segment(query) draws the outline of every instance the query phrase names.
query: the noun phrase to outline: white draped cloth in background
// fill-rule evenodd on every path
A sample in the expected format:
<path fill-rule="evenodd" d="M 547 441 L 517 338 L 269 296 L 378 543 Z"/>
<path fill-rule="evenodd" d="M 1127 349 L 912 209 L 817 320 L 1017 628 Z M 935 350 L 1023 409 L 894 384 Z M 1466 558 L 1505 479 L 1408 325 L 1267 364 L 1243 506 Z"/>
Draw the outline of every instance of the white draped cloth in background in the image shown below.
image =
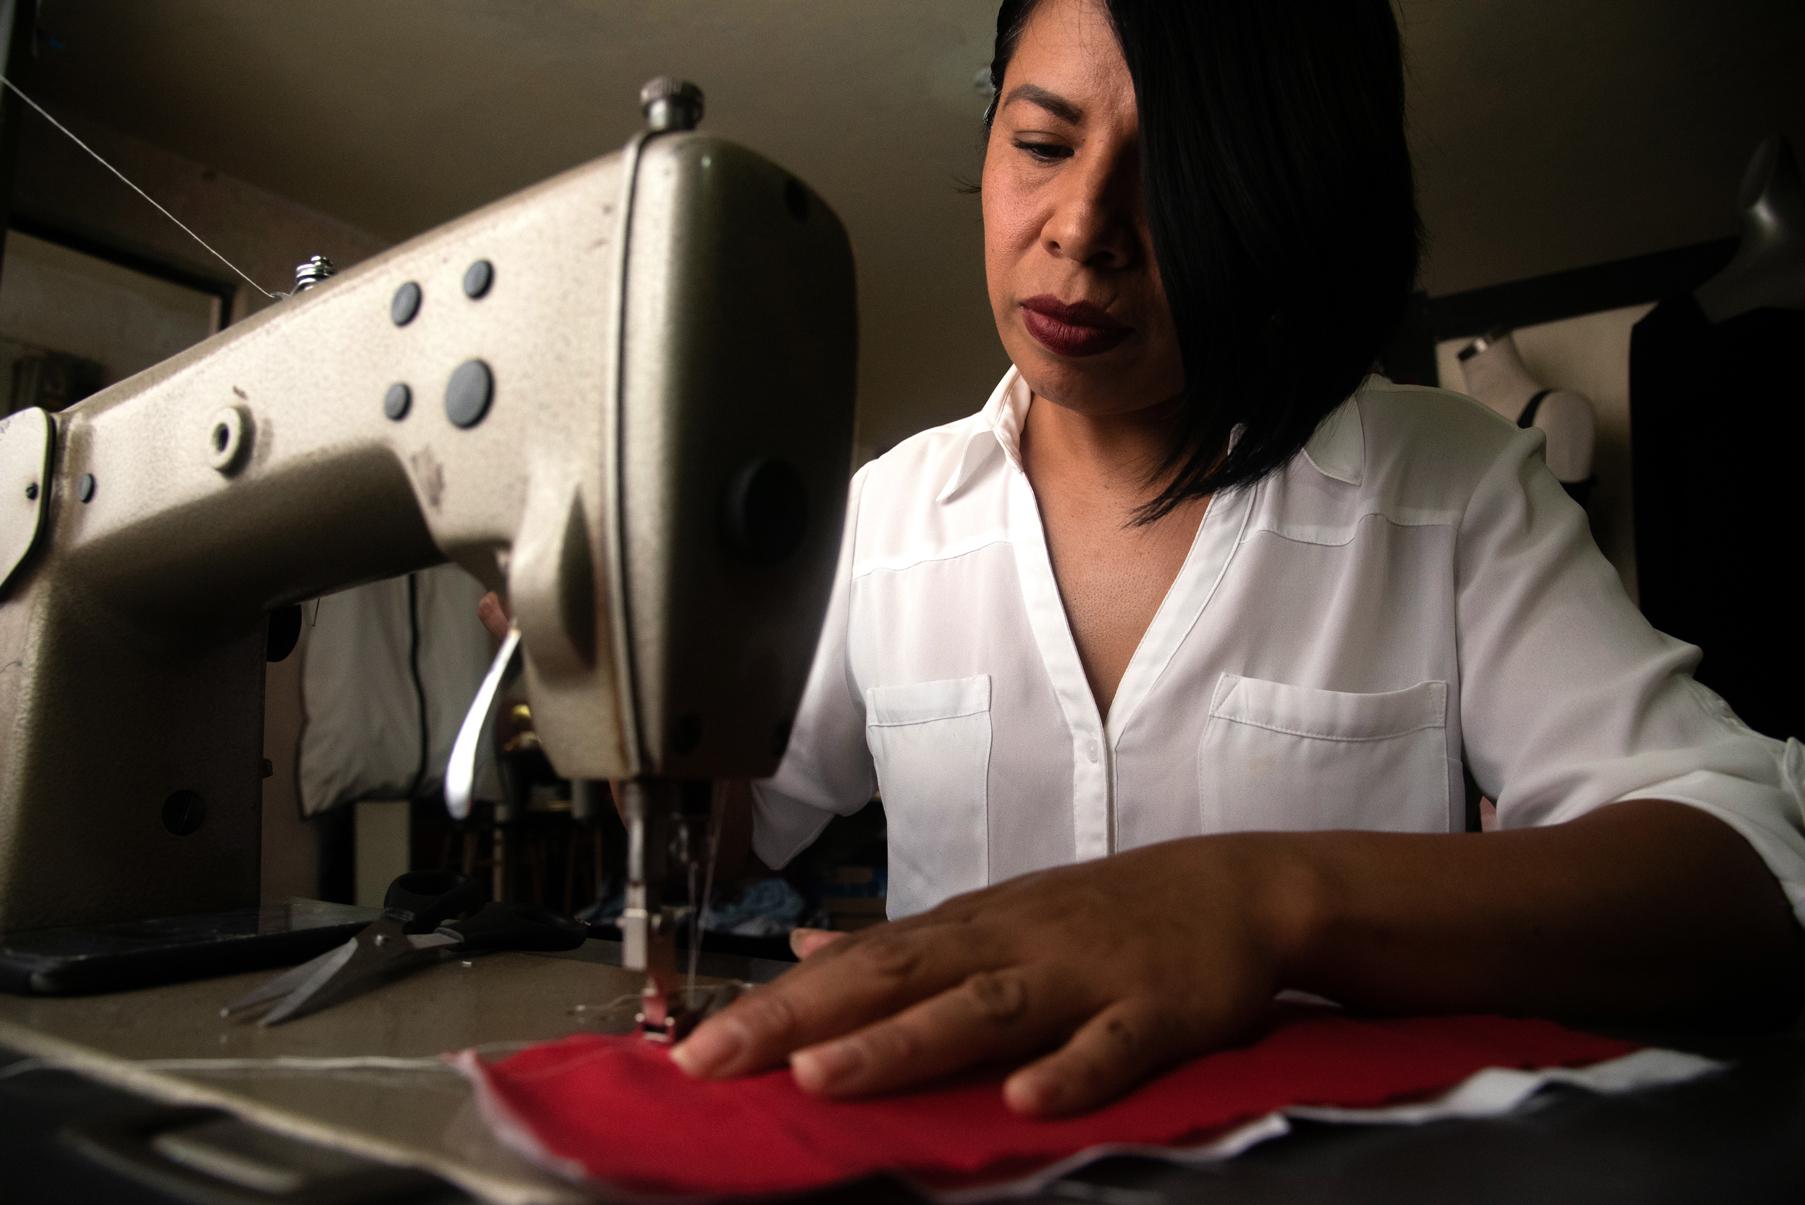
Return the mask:
<path fill-rule="evenodd" d="M 440 793 L 452 743 L 493 656 L 495 644 L 475 615 L 482 585 L 457 566 L 443 565 L 416 573 L 411 619 L 408 577 L 385 580 L 330 595 L 304 606 L 301 686 L 304 718 L 298 753 L 299 803 L 304 816 L 361 799 L 403 799 Z M 481 797 L 496 798 L 493 764 L 478 785 Z M 410 650 L 418 633 L 418 694 Z"/>

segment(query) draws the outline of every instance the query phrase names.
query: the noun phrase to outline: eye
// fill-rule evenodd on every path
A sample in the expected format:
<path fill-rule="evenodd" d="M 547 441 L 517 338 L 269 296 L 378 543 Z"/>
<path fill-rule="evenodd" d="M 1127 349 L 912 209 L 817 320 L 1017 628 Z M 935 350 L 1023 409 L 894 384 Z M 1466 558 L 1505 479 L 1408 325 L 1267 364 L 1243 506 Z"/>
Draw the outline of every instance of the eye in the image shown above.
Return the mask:
<path fill-rule="evenodd" d="M 1052 163 L 1069 158 L 1072 153 L 1072 148 L 1061 143 L 1046 141 L 1034 141 L 1018 138 L 1013 141 L 1014 147 L 1038 163 Z"/>

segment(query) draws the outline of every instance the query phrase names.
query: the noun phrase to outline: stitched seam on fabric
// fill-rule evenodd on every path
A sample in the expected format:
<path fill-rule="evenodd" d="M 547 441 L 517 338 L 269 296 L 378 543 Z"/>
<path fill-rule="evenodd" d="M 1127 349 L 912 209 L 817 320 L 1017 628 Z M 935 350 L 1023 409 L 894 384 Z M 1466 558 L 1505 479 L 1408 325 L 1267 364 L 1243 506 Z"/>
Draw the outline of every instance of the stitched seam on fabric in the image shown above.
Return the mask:
<path fill-rule="evenodd" d="M 991 794 L 989 788 L 989 771 L 994 750 L 994 724 L 986 713 L 983 767 L 979 775 L 982 793 L 981 807 L 983 816 L 982 829 L 984 845 L 983 855 L 984 865 L 984 882 L 987 887 L 996 881 L 992 866 L 992 850 L 994 844 L 991 839 L 989 803 Z"/>
<path fill-rule="evenodd" d="M 1345 735 L 1291 728 L 1212 710 L 1209 717 L 1278 733 L 1316 739 L 1355 743 L 1391 739 L 1427 730 L 1443 730 L 1446 723 L 1425 722 L 1414 727 L 1372 735 Z"/>
<path fill-rule="evenodd" d="M 1366 422 L 1360 410 L 1360 395 L 1366 390 L 1367 380 L 1363 379 L 1344 403 L 1352 412 L 1361 432 L 1361 449 L 1358 466 L 1351 470 L 1360 480 L 1351 481 L 1335 472 L 1318 460 L 1311 450 L 1311 445 L 1315 442 L 1314 437 L 1302 449 L 1305 459 L 1317 473 L 1341 484 L 1357 488 L 1364 480 L 1366 463 L 1364 430 Z M 1336 423 L 1342 422 L 1340 416 L 1336 414 Z M 1336 434 L 1342 433 L 1337 429 Z"/>
<path fill-rule="evenodd" d="M 906 562 L 877 564 L 853 572 L 851 581 L 855 583 L 867 577 L 880 573 L 898 573 L 921 565 L 954 560 L 980 552 L 996 545 L 1011 543 L 1006 535 L 985 538 L 984 542 L 969 547 L 934 555 L 923 556 Z"/>
<path fill-rule="evenodd" d="M 1381 511 L 1372 511 L 1358 516 L 1348 530 L 1350 534 L 1343 540 L 1313 539 L 1267 526 L 1255 527 L 1244 534 L 1242 543 L 1250 542 L 1253 536 L 1268 535 L 1294 543 L 1325 547 L 1344 547 L 1355 540 L 1359 525 L 1370 519 L 1377 519 L 1399 528 L 1411 530 L 1456 526 L 1453 522 L 1444 519 L 1413 522 L 1398 518 Z"/>
<path fill-rule="evenodd" d="M 858 581 L 855 573 L 859 530 L 862 518 L 864 492 L 867 481 L 865 477 L 866 469 L 862 468 L 855 474 L 854 481 L 858 485 L 856 498 L 848 499 L 853 509 L 846 528 L 852 547 L 847 551 L 849 575 L 843 627 L 840 634 L 842 650 L 842 675 L 850 700 L 856 705 L 863 706 L 864 696 L 853 669 L 851 651 L 851 635 L 853 612 L 852 587 Z"/>
<path fill-rule="evenodd" d="M 1259 501 L 1258 491 L 1264 490 L 1265 484 L 1263 480 L 1249 486 L 1250 495 L 1239 499 L 1243 507 L 1240 527 L 1214 579 L 1205 591 L 1189 625 L 1178 635 L 1165 661 L 1154 673 L 1141 697 L 1141 701 L 1153 693 L 1165 676 L 1178 652 L 1196 629 L 1231 569 L 1237 553 L 1247 540 L 1248 528 Z M 1103 717 L 1103 730 L 1113 757 L 1115 743 L 1139 710 L 1138 705 L 1135 711 L 1123 714 L 1119 724 L 1113 715 Z M 1208 523 L 1209 517 L 1207 510 L 1203 522 Z M 1210 506 L 1216 505 L 1212 498 Z M 1161 608 L 1166 604 L 1162 598 Z"/>
<path fill-rule="evenodd" d="M 1034 651 L 1040 656 L 1049 686 L 1069 735 L 1094 730 L 1104 739 L 1113 740 L 1109 718 L 1100 714 L 1093 693 L 1089 690 L 1068 621 L 1063 611 L 1047 547 L 1045 531 L 1031 485 L 1025 474 L 1014 474 L 1006 483 L 1005 516 L 1016 574 L 1016 585 Z M 1082 764 L 1075 746 L 1067 779 L 1071 789 L 1069 814 L 1076 849 L 1083 850 L 1088 808 L 1081 786 Z"/>
<path fill-rule="evenodd" d="M 1498 468 L 1507 455 L 1514 453 L 1516 443 L 1529 433 L 1518 430 L 1516 434 L 1509 438 L 1500 452 L 1474 480 L 1474 484 L 1462 506 L 1456 525 L 1455 566 L 1459 565 L 1460 552 L 1459 533 L 1465 530 L 1465 521 L 1473 500 L 1478 494 L 1480 485 Z M 1490 417 L 1501 422 L 1508 422 L 1476 401 L 1462 397 L 1461 399 L 1482 410 Z"/>
<path fill-rule="evenodd" d="M 980 715 L 989 715 L 990 707 L 975 707 L 970 709 L 946 714 L 907 719 L 889 720 L 871 720 L 867 722 L 867 728 L 882 728 L 916 726 L 923 724 L 934 723 Z"/>
<path fill-rule="evenodd" d="M 1463 789 L 1461 816 L 1457 819 L 1455 815 L 1452 780 L 1454 776 L 1451 772 L 1454 767 L 1459 765 L 1464 776 L 1464 765 L 1448 755 L 1445 731 L 1444 727 L 1443 749 L 1444 771 L 1441 777 L 1442 809 L 1449 826 L 1447 831 L 1451 833 L 1463 832 L 1465 828 L 1464 820 L 1465 805 Z"/>
<path fill-rule="evenodd" d="M 1465 643 L 1465 626 L 1462 620 L 1461 601 L 1466 583 L 1462 579 L 1462 566 L 1464 551 L 1462 538 L 1466 528 L 1466 516 L 1482 485 L 1497 468 L 1504 455 L 1512 450 L 1512 440 L 1507 440 L 1504 451 L 1473 479 L 1473 483 L 1453 531 L 1450 565 L 1452 576 L 1453 632 L 1454 638 L 1455 674 L 1463 684 L 1466 676 Z M 1475 400 L 1455 395 L 1500 422 L 1508 421 Z M 1462 715 L 1462 744 L 1464 753 L 1469 740 Z M 1454 705 L 1459 709 L 1464 699 L 1464 689 Z M 1466 762 L 1471 766 L 1471 757 Z"/>

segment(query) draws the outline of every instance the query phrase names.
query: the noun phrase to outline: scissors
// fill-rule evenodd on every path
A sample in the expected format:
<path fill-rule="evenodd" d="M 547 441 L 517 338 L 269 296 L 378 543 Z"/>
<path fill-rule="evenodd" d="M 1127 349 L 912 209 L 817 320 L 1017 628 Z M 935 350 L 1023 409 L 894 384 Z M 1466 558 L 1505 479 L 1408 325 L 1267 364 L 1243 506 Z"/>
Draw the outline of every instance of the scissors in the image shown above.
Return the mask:
<path fill-rule="evenodd" d="M 222 1018 L 239 1018 L 256 1009 L 267 1007 L 259 1022 L 267 1027 L 321 1010 L 404 970 L 438 960 L 444 954 L 507 949 L 546 951 L 574 949 L 585 941 L 588 932 L 582 924 L 534 905 L 483 903 L 483 889 L 475 881 L 451 871 L 420 871 L 403 874 L 393 882 L 385 895 L 383 915 L 343 944 L 268 981 L 221 1010 Z"/>

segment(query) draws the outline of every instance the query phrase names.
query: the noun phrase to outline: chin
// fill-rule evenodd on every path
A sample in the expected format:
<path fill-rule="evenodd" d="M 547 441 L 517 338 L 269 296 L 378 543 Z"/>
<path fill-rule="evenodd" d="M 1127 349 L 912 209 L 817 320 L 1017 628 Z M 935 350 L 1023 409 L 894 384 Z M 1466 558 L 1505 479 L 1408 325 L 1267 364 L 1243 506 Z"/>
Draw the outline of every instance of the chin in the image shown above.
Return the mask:
<path fill-rule="evenodd" d="M 1016 367 L 1034 395 L 1067 410 L 1089 415 L 1132 412 L 1153 403 L 1135 383 L 1132 357 L 1112 353 L 1079 359 L 1058 356 L 1025 336 L 1026 346 L 1006 346 Z"/>

